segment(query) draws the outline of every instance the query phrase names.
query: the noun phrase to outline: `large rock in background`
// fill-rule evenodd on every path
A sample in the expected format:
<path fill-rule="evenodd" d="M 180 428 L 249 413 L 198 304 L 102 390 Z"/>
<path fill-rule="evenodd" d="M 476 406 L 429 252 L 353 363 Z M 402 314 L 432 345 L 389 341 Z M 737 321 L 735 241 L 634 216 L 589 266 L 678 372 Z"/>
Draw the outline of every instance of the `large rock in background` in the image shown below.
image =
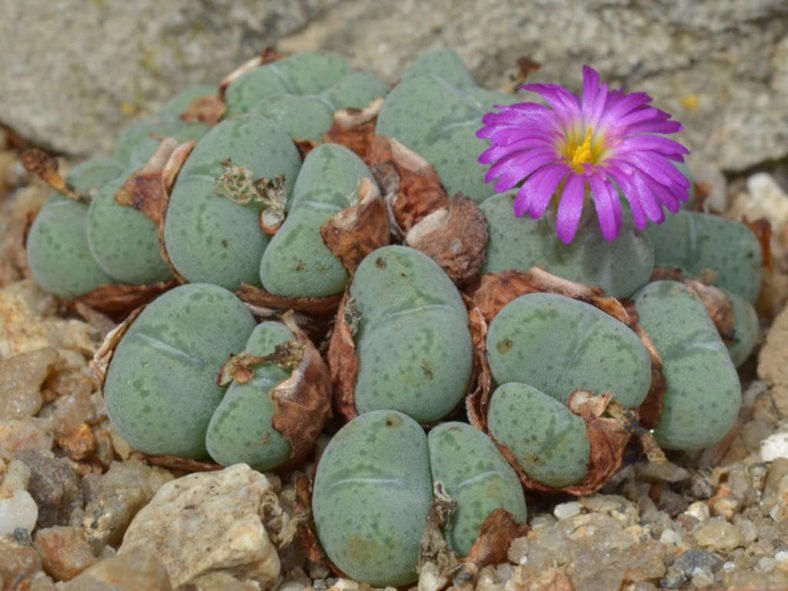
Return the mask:
<path fill-rule="evenodd" d="M 493 86 L 504 84 L 518 57 L 527 56 L 543 64 L 533 81 L 558 81 L 578 90 L 584 62 L 599 69 L 604 77 L 627 88 L 645 90 L 686 125 L 685 141 L 706 160 L 723 169 L 739 170 L 788 155 L 788 6 L 784 0 L 727 0 L 723 2 L 689 2 L 658 0 L 533 0 L 513 3 L 496 0 L 449 0 L 382 2 L 371 0 L 270 0 L 266 2 L 219 0 L 138 0 L 129 3 L 118 0 L 0 0 L 4 15 L 0 23 L 4 67 L 0 69 L 0 120 L 33 140 L 72 155 L 107 152 L 121 125 L 135 112 L 148 112 L 186 83 L 215 81 L 270 43 L 289 51 L 322 48 L 334 49 L 348 56 L 357 66 L 367 68 L 391 80 L 422 50 L 442 43 L 454 47 L 483 83 Z"/>

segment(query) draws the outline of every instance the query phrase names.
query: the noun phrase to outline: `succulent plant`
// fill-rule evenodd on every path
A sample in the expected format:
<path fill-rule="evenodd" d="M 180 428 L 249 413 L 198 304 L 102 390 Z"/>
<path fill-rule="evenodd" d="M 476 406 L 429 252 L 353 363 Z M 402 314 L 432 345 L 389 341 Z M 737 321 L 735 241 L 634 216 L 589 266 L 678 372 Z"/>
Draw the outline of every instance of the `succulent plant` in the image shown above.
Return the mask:
<path fill-rule="evenodd" d="M 466 424 L 448 423 L 439 427 L 427 439 L 422 429 L 412 418 L 395 411 L 373 411 L 357 417 L 340 430 L 330 442 L 320 460 L 315 478 L 312 508 L 318 537 L 329 558 L 340 569 L 353 578 L 375 586 L 403 586 L 416 580 L 420 546 L 433 496 L 433 485 L 439 480 L 456 503 L 455 513 L 445 532 L 450 546 L 465 556 L 478 538 L 483 521 L 496 509 L 508 510 L 519 521 L 525 520 L 526 508 L 522 490 L 513 471 L 487 437 Z"/>
<path fill-rule="evenodd" d="M 499 442 L 508 448 L 524 471 L 533 479 L 553 488 L 560 488 L 580 482 L 587 476 L 590 451 L 590 444 L 586 431 L 586 422 L 556 399 L 527 384 L 511 382 L 500 386 L 493 392 L 487 417 L 490 434 Z"/>
<path fill-rule="evenodd" d="M 113 283 L 113 279 L 104 272 L 92 255 L 88 241 L 88 204 L 68 198 L 60 194 L 55 194 L 38 213 L 27 238 L 28 263 L 37 283 L 49 292 L 64 298 L 70 299 L 86 294 L 101 285 Z M 93 198 L 99 189 L 123 173 L 123 166 L 112 160 L 98 159 L 86 161 L 75 167 L 67 177 L 67 181 L 78 193 Z"/>
<path fill-rule="evenodd" d="M 199 140 L 211 127 L 205 123 L 197 121 L 186 121 L 180 116 L 186 111 L 192 101 L 201 97 L 216 95 L 216 87 L 208 85 L 195 85 L 182 90 L 149 118 L 134 122 L 122 131 L 115 150 L 114 159 L 124 165 L 132 169 L 137 169 L 147 162 L 159 146 L 160 140 L 156 137 L 172 137 L 180 141 Z"/>
<path fill-rule="evenodd" d="M 733 307 L 734 323 L 734 333 L 732 341 L 726 343 L 728 351 L 735 366 L 739 367 L 748 359 L 758 341 L 759 333 L 759 322 L 757 313 L 751 303 L 733 292 L 725 291 L 726 295 L 730 298 Z"/>
<path fill-rule="evenodd" d="M 395 139 L 424 158 L 435 167 L 450 196 L 460 191 L 479 202 L 493 194 L 493 189 L 484 184 L 484 167 L 475 160 L 485 147 L 485 142 L 475 136 L 484 114 L 494 104 L 509 104 L 517 100 L 515 96 L 486 90 L 475 85 L 470 74 L 458 58 L 445 50 L 424 55 L 409 69 L 404 72 L 401 83 L 391 91 L 384 101 L 377 122 L 377 133 Z"/>
<path fill-rule="evenodd" d="M 654 432 L 659 445 L 667 449 L 693 450 L 709 446 L 720 440 L 730 429 L 737 417 L 741 402 L 741 389 L 737 372 L 723 343 L 700 298 L 681 283 L 670 281 L 657 281 L 646 286 L 635 295 L 635 302 L 641 325 L 646 329 L 662 359 L 664 376 L 667 384 L 661 418 Z"/>
<path fill-rule="evenodd" d="M 388 246 L 376 250 L 367 256 L 357 268 L 350 290 L 358 316 L 356 350 L 359 360 L 359 370 L 354 389 L 355 408 L 360 413 L 381 409 L 398 410 L 421 422 L 428 423 L 440 420 L 457 406 L 465 394 L 472 371 L 472 349 L 466 308 L 458 291 L 449 278 L 431 258 L 413 249 L 400 246 Z"/>
<path fill-rule="evenodd" d="M 211 417 L 206 436 L 207 450 L 213 459 L 223 465 L 243 462 L 260 471 L 269 470 L 285 463 L 291 456 L 291 445 L 283 435 L 273 427 L 273 421 L 276 411 L 276 405 L 270 394 L 277 385 L 290 376 L 290 372 L 271 361 L 255 367 L 254 377 L 247 383 L 233 382 L 227 389 L 221 401 Z M 256 327 L 249 338 L 244 352 L 255 356 L 267 356 L 273 354 L 277 347 L 295 339 L 293 332 L 280 322 L 264 322 Z"/>
<path fill-rule="evenodd" d="M 697 276 L 710 271 L 714 273 L 714 283 L 720 287 L 737 294 L 754 304 L 760 290 L 762 256 L 760 244 L 754 233 L 744 224 L 718 216 L 698 212 L 682 211 L 670 217 L 660 226 L 649 226 L 646 231 L 654 248 L 656 266 L 679 267 L 686 275 Z"/>
<path fill-rule="evenodd" d="M 255 325 L 254 318 L 239 299 L 223 288 L 213 285 L 195 283 L 178 287 L 157 298 L 131 324 L 116 348 L 107 372 L 103 388 L 108 414 L 121 436 L 134 448 L 153 455 L 174 455 L 189 458 L 202 458 L 206 456 L 205 434 L 212 415 L 222 399 L 223 389 L 216 384 L 216 377 L 230 353 L 242 350 Z"/>
<path fill-rule="evenodd" d="M 329 250 L 320 234 L 320 229 L 324 222 L 333 215 L 358 203 L 362 178 L 377 186 L 369 170 L 360 158 L 346 148 L 335 144 L 323 144 L 311 151 L 307 156 L 296 180 L 286 219 L 266 248 L 260 266 L 260 277 L 263 287 L 272 294 L 295 297 L 321 297 L 341 293 L 349 278 L 348 272 L 338 258 Z"/>
<path fill-rule="evenodd" d="M 117 282 L 131 284 L 150 284 L 172 278 L 172 273 L 161 254 L 156 224 L 141 212 L 116 202 L 115 197 L 133 171 L 129 170 L 102 187 L 92 201 L 88 213 L 88 241 L 94 258 L 101 268 Z"/>
<path fill-rule="evenodd" d="M 440 425 L 431 430 L 428 436 L 432 482 L 442 482 L 447 495 L 456 501 L 456 506 L 445 531 L 445 536 L 452 550 L 460 556 L 468 556 L 479 536 L 482 524 L 494 510 L 501 509 L 508 511 L 517 522 L 524 523 L 527 516 L 527 508 L 521 485 L 515 472 L 491 440 L 480 431 L 464 423 L 448 422 Z"/>
<path fill-rule="evenodd" d="M 648 354 L 638 337 L 630 328 L 591 305 L 559 295 L 543 293 L 534 293 L 521 296 L 511 301 L 496 315 L 489 328 L 487 346 L 490 369 L 495 383 L 501 385 L 511 382 L 528 384 L 566 404 L 574 390 L 586 390 L 596 394 L 608 391 L 627 408 L 636 408 L 643 402 L 651 385 L 651 364 Z"/>
<path fill-rule="evenodd" d="M 589 209 L 581 220 L 578 236 L 571 244 L 565 244 L 556 235 L 554 214 L 549 213 L 537 220 L 526 216 L 514 217 L 512 210 L 513 194 L 498 194 L 484 201 L 480 207 L 487 220 L 489 237 L 482 273 L 496 273 L 508 270 L 525 271 L 535 265 L 561 277 L 585 284 L 599 286 L 608 294 L 617 297 L 627 297 L 647 282 L 654 266 L 654 252 L 647 237 L 636 230 L 630 218 L 624 222 L 617 240 L 613 242 L 606 241 L 597 227 L 596 218 Z"/>
<path fill-rule="evenodd" d="M 256 113 L 267 117 L 280 124 L 294 139 L 319 141 L 332 125 L 334 112 L 348 107 L 362 108 L 375 98 L 386 94 L 387 87 L 382 81 L 367 73 L 353 70 L 345 59 L 335 54 L 320 52 L 312 52 L 294 55 L 253 69 L 243 74 L 228 87 L 226 95 L 227 116 L 232 117 L 246 113 Z"/>
<path fill-rule="evenodd" d="M 260 228 L 260 215 L 268 195 L 260 194 L 259 181 L 264 178 L 272 182 L 283 174 L 283 183 L 275 191 L 291 191 L 301 165 L 300 157 L 289 135 L 273 121 L 257 115 L 248 115 L 222 121 L 199 142 L 183 166 L 171 195 L 164 228 L 164 240 L 169 257 L 177 271 L 189 281 L 207 282 L 236 290 L 242 282 L 259 285 L 259 265 L 269 239 Z"/>

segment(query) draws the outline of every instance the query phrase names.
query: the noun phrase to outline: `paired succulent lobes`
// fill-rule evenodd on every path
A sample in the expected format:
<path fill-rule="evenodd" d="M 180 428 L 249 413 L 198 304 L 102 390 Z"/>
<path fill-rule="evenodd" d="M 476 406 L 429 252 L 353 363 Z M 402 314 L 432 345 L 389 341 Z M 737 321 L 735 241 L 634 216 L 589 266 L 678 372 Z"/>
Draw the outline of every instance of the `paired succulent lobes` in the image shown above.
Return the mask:
<path fill-rule="evenodd" d="M 135 448 L 152 455 L 171 455 L 196 459 L 205 458 L 208 452 L 219 463 L 230 464 L 245 461 L 259 470 L 273 469 L 309 450 L 328 415 L 328 374 L 318 355 L 316 378 L 308 378 L 322 383 L 302 384 L 307 364 L 314 363 L 316 352 L 297 350 L 286 370 L 274 363 L 260 363 L 249 369 L 253 375 L 247 383 L 232 383 L 227 390 L 217 383 L 217 377 L 229 356 L 246 348 L 248 355 L 271 355 L 279 345 L 304 340 L 280 322 L 267 322 L 255 327 L 255 320 L 242 302 L 224 288 L 207 284 L 189 284 L 174 289 L 154 301 L 133 321 L 115 349 L 103 388 L 109 415 L 120 434 Z M 277 421 L 282 411 L 272 393 L 288 382 L 287 395 L 300 407 L 305 425 L 303 438 L 278 430 Z M 316 396 L 305 402 L 300 396 L 304 387 L 315 387 Z"/>
<path fill-rule="evenodd" d="M 105 273 L 92 256 L 87 234 L 89 204 L 73 200 L 56 193 L 38 213 L 27 238 L 27 249 L 28 263 L 37 283 L 53 294 L 69 299 L 85 294 L 102 285 L 113 283 L 113 279 Z M 92 197 L 105 185 L 123 172 L 123 167 L 113 160 L 98 159 L 86 161 L 75 167 L 67 177 L 67 181 L 79 194 Z"/>
<path fill-rule="evenodd" d="M 319 463 L 314 485 L 313 512 L 318 536 L 328 556 L 337 567 L 350 576 L 376 586 L 403 586 L 416 580 L 420 545 L 432 499 L 434 482 L 442 481 L 448 495 L 458 503 L 446 533 L 450 546 L 458 553 L 466 556 L 478 536 L 482 523 L 493 510 L 501 508 L 510 512 L 516 521 L 524 522 L 526 515 L 525 498 L 516 476 L 495 447 L 482 433 L 465 424 L 447 423 L 433 430 L 427 439 L 423 430 L 412 418 L 395 411 L 374 411 L 359 416 L 340 430 L 328 445 Z"/>
<path fill-rule="evenodd" d="M 358 316 L 358 329 L 356 340 L 359 369 L 355 385 L 355 409 L 360 413 L 382 409 L 398 410 L 423 423 L 437 422 L 454 409 L 464 397 L 472 371 L 472 348 L 466 308 L 457 289 L 440 267 L 430 258 L 415 249 L 399 246 L 387 246 L 374 251 L 363 260 L 356 271 L 350 291 Z"/>
<path fill-rule="evenodd" d="M 329 250 L 320 234 L 320 227 L 332 216 L 358 203 L 363 179 L 376 188 L 375 182 L 369 170 L 360 158 L 346 148 L 335 144 L 324 144 L 310 151 L 305 160 L 295 183 L 287 217 L 266 248 L 260 264 L 260 278 L 265 289 L 271 294 L 293 297 L 322 297 L 334 295 L 342 292 L 349 278 L 347 271 L 340 260 Z"/>
<path fill-rule="evenodd" d="M 242 282 L 259 285 L 259 264 L 270 238 L 260 229 L 260 213 L 265 203 L 243 190 L 253 191 L 252 182 L 264 178 L 271 180 L 283 174 L 286 189 L 291 191 L 301 165 L 300 157 L 289 135 L 274 122 L 258 115 L 249 115 L 224 121 L 212 129 L 195 148 L 181 170 L 171 196 L 164 229 L 164 238 L 168 254 L 178 272 L 189 281 L 207 282 L 236 290 Z"/>
<path fill-rule="evenodd" d="M 477 86 L 464 64 L 454 54 L 444 49 L 426 53 L 403 73 L 402 80 L 386 97 L 378 118 L 376 131 L 380 135 L 394 138 L 418 154 L 435 167 L 449 196 L 461 192 L 475 200 L 482 201 L 493 193 L 492 188 L 484 184 L 484 166 L 477 162 L 477 156 L 484 150 L 485 142 L 475 136 L 476 131 L 481 125 L 481 117 L 495 104 L 509 104 L 517 101 L 517 96 L 489 91 Z"/>
<path fill-rule="evenodd" d="M 667 385 L 661 419 L 654 432 L 660 446 L 669 449 L 694 450 L 714 444 L 730 430 L 737 416 L 741 402 L 741 390 L 738 375 L 727 350 L 699 298 L 680 283 L 671 281 L 658 281 L 647 285 L 635 295 L 635 302 L 642 326 L 647 330 L 663 361 L 663 370 Z"/>
<path fill-rule="evenodd" d="M 319 141 L 332 125 L 334 112 L 348 107 L 362 108 L 375 98 L 386 94 L 387 88 L 383 82 L 368 73 L 352 70 L 348 62 L 336 54 L 315 52 L 294 55 L 253 69 L 243 74 L 228 87 L 225 99 L 229 117 L 247 113 L 255 113 L 269 118 L 281 125 L 293 139 Z"/>

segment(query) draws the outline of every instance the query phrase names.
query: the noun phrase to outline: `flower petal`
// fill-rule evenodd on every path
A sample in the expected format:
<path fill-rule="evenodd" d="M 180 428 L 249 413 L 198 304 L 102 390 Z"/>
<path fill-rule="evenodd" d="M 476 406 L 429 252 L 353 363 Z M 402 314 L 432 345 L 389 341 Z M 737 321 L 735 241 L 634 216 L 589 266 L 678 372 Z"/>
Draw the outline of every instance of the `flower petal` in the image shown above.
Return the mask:
<path fill-rule="evenodd" d="M 585 190 L 585 177 L 580 174 L 573 174 L 569 176 L 560 199 L 558 211 L 556 228 L 559 238 L 566 244 L 570 243 L 575 237 L 582 212 Z"/>
<path fill-rule="evenodd" d="M 592 175 L 588 178 L 591 189 L 599 223 L 604 238 L 609 242 L 615 240 L 620 229 L 621 219 L 621 205 L 618 196 L 613 189 L 600 175 Z"/>
<path fill-rule="evenodd" d="M 515 216 L 520 217 L 527 212 L 532 219 L 538 219 L 543 215 L 556 189 L 567 173 L 569 168 L 564 165 L 545 165 L 533 173 L 523 185 L 518 194 L 514 204 Z"/>

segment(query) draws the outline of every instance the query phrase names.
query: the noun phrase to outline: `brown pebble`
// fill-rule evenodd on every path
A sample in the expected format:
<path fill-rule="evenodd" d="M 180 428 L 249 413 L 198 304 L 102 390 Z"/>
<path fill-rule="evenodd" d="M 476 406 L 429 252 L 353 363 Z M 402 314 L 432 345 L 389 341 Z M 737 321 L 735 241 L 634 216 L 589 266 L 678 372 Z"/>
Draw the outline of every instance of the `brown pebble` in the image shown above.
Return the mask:
<path fill-rule="evenodd" d="M 57 580 L 70 580 L 97 561 L 87 541 L 84 532 L 81 528 L 58 526 L 42 529 L 37 532 L 34 544 L 41 558 L 45 571 Z"/>
<path fill-rule="evenodd" d="M 83 422 L 79 424 L 68 434 L 57 439 L 57 443 L 64 451 L 68 457 L 74 460 L 82 460 L 92 453 L 96 449 L 97 441 L 89 425 Z"/>

